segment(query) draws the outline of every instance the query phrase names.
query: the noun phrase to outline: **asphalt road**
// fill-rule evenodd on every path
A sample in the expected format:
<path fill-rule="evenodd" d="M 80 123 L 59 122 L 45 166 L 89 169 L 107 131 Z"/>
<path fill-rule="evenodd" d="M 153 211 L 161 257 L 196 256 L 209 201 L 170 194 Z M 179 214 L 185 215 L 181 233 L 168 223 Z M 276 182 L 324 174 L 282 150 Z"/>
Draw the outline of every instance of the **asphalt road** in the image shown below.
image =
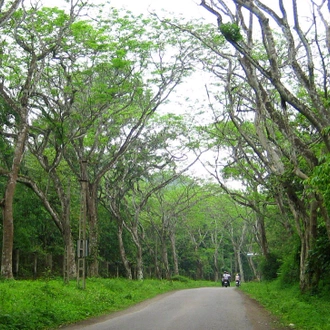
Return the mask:
<path fill-rule="evenodd" d="M 137 305 L 122 312 L 114 313 L 104 317 L 85 321 L 62 329 L 69 330 L 162 330 L 240 330 L 259 330 L 278 329 L 267 316 L 263 310 L 257 309 L 252 306 L 255 302 L 246 300 L 249 299 L 243 295 L 233 287 L 227 288 L 217 287 L 215 288 L 201 288 L 184 290 L 166 294 L 160 296 Z"/>

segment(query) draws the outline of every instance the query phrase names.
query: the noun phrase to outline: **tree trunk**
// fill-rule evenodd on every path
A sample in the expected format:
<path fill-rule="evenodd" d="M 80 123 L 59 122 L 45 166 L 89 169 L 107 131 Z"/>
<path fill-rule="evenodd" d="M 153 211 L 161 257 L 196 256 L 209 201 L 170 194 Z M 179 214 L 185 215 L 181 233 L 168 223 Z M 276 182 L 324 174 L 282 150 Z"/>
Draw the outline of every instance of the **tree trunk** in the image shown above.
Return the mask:
<path fill-rule="evenodd" d="M 142 247 L 139 236 L 138 229 L 136 225 L 139 222 L 136 222 L 138 221 L 134 222 L 133 228 L 129 229 L 129 233 L 130 232 L 133 239 L 133 241 L 136 247 L 136 278 L 139 280 L 143 280 L 144 276 L 143 267 L 143 256 Z"/>
<path fill-rule="evenodd" d="M 75 278 L 76 278 L 77 274 L 77 267 L 75 257 L 75 248 L 73 240 L 71 231 L 71 227 L 67 227 L 69 228 L 64 228 L 64 234 L 63 234 L 65 249 L 65 255 L 63 267 L 64 274 L 64 278 L 65 282 L 69 282 L 70 279 Z"/>
<path fill-rule="evenodd" d="M 176 243 L 175 232 L 174 234 L 171 230 L 170 235 L 170 239 L 172 251 L 173 257 L 174 275 L 179 275 L 179 269 L 178 258 L 176 248 Z"/>
<path fill-rule="evenodd" d="M 17 137 L 11 171 L 10 171 L 5 191 L 3 203 L 1 206 L 3 207 L 3 236 L 2 245 L 1 268 L 1 276 L 7 279 L 13 279 L 13 266 L 12 262 L 13 258 L 14 222 L 13 215 L 13 203 L 19 170 L 23 155 L 28 131 L 27 117 L 28 113 L 27 106 L 28 94 L 31 80 L 29 75 L 24 86 L 23 85 L 21 102 L 22 108 L 17 108 L 16 102 L 12 100 L 4 90 L 3 82 L 0 83 L 0 94 L 4 100 L 16 110 L 20 118 L 19 132 Z M 0 26 L 5 25 L 17 9 L 21 2 L 21 0 L 15 0 L 7 10 L 8 11 L 3 12 L 0 21 Z M 28 72 L 33 73 L 34 65 L 31 64 L 32 69 Z M 34 56 L 31 61 L 32 64 L 36 63 Z M 2 59 L 0 59 L 0 66 L 2 63 Z M 1 52 L 3 54 L 2 49 Z"/>
<path fill-rule="evenodd" d="M 258 213 L 256 215 L 257 219 L 256 223 L 257 225 L 259 240 L 262 252 L 266 259 L 268 258 L 269 252 L 267 239 L 266 234 L 264 219 L 263 215 L 262 215 Z"/>
<path fill-rule="evenodd" d="M 20 255 L 20 251 L 19 249 L 15 249 L 14 259 L 15 261 L 15 269 L 14 267 L 15 271 L 14 272 L 16 277 L 17 277 L 19 273 L 19 269 Z"/>
<path fill-rule="evenodd" d="M 308 254 L 306 241 L 303 239 L 301 240 L 300 259 L 300 288 L 302 292 L 304 292 L 309 289 L 311 281 L 310 280 L 308 275 L 306 271 L 307 266 Z"/>
<path fill-rule="evenodd" d="M 38 253 L 36 252 L 34 253 L 33 254 L 33 278 L 36 279 L 37 277 L 38 261 Z"/>
<path fill-rule="evenodd" d="M 47 269 L 50 273 L 53 271 L 53 255 L 52 253 L 48 253 L 47 255 L 46 253 L 45 259 L 46 259 L 45 261 Z"/>
<path fill-rule="evenodd" d="M 198 257 L 196 261 L 196 280 L 202 280 L 203 278 L 203 266 L 202 262 L 199 257 Z"/>
<path fill-rule="evenodd" d="M 136 247 L 136 270 L 135 274 L 137 279 L 139 280 L 143 280 L 144 276 L 143 267 L 143 257 L 142 246 L 139 238 L 138 229 L 136 225 L 137 222 L 134 222 L 133 227 L 128 229 L 130 233 L 134 243 Z"/>
<path fill-rule="evenodd" d="M 161 273 L 159 268 L 158 259 L 158 238 L 156 234 L 155 237 L 155 241 L 154 258 L 154 274 L 155 278 L 160 279 L 161 279 Z"/>
<path fill-rule="evenodd" d="M 161 251 L 163 267 L 164 276 L 166 279 L 170 279 L 170 271 L 169 267 L 168 254 L 166 240 L 166 236 L 163 232 L 161 235 Z"/>
<path fill-rule="evenodd" d="M 140 243 L 137 247 L 137 265 L 136 263 L 137 271 L 136 276 L 138 280 L 142 280 L 144 279 L 143 264 L 143 260 L 142 247 Z"/>
<path fill-rule="evenodd" d="M 14 230 L 13 207 L 14 197 L 20 166 L 24 152 L 25 144 L 28 132 L 27 115 L 27 110 L 23 109 L 21 112 L 21 118 L 20 116 L 21 124 L 20 131 L 18 135 L 15 147 L 14 156 L 11 169 L 5 190 L 5 194 L 3 208 L 3 239 L 2 248 L 1 271 L 1 276 L 7 279 L 13 279 L 13 266 L 12 262 L 13 258 L 13 248 Z"/>
<path fill-rule="evenodd" d="M 123 223 L 119 221 L 117 221 L 117 227 L 118 229 L 117 234 L 119 246 L 119 250 L 121 258 L 122 261 L 126 272 L 126 278 L 130 280 L 132 280 L 132 271 L 127 258 L 123 240 Z"/>
<path fill-rule="evenodd" d="M 248 260 L 248 262 L 252 271 L 254 275 L 254 278 L 258 280 L 259 281 L 260 281 L 260 277 L 258 273 L 255 265 L 253 261 L 253 256 L 251 256 L 247 258 Z"/>
<path fill-rule="evenodd" d="M 219 271 L 218 262 L 218 258 L 219 252 L 218 254 L 218 249 L 215 249 L 214 253 L 213 254 L 213 259 L 214 275 L 214 280 L 216 283 L 219 279 Z"/>
<path fill-rule="evenodd" d="M 2 249 L 1 272 L 1 276 L 7 279 L 13 279 L 12 262 L 13 241 L 14 227 L 13 220 L 12 211 L 10 207 L 5 207 L 3 213 L 3 240 Z M 9 203 L 11 198 L 8 198 L 8 193 L 12 193 L 8 191 L 7 194 L 6 202 Z"/>
<path fill-rule="evenodd" d="M 311 271 L 307 271 L 309 255 L 309 253 L 313 247 L 316 239 L 317 231 L 317 212 L 318 204 L 313 196 L 309 195 L 310 204 L 308 202 L 310 209 L 308 213 L 305 205 L 298 197 L 292 188 L 288 186 L 287 193 L 289 200 L 289 204 L 291 211 L 295 218 L 296 226 L 300 239 L 300 288 L 302 292 L 304 292 L 310 289 L 312 284 L 313 272 Z"/>
<path fill-rule="evenodd" d="M 240 279 L 242 283 L 243 282 L 245 281 L 244 272 L 243 264 L 241 256 L 241 251 L 239 248 L 236 252 L 236 256 L 239 268 Z"/>
<path fill-rule="evenodd" d="M 99 246 L 99 234 L 98 229 L 97 206 L 97 184 L 88 184 L 87 204 L 87 208 L 89 223 L 89 247 L 91 262 L 89 266 L 89 272 L 91 277 L 97 277 L 99 274 L 99 267 L 98 262 L 99 252 L 98 254 Z"/>

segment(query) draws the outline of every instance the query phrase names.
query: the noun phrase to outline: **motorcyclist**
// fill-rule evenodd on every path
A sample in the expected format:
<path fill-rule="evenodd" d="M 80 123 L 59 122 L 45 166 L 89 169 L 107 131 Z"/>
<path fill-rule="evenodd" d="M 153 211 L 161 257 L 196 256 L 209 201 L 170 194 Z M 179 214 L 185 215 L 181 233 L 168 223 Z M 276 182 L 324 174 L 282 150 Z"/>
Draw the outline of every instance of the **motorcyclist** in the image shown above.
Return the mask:
<path fill-rule="evenodd" d="M 240 284 L 240 276 L 238 272 L 235 277 L 235 281 L 237 286 L 241 285 Z"/>
<path fill-rule="evenodd" d="M 222 278 L 222 285 L 224 288 L 224 281 L 227 280 L 228 282 L 228 286 L 230 286 L 230 282 L 231 276 L 227 271 L 224 271 Z"/>

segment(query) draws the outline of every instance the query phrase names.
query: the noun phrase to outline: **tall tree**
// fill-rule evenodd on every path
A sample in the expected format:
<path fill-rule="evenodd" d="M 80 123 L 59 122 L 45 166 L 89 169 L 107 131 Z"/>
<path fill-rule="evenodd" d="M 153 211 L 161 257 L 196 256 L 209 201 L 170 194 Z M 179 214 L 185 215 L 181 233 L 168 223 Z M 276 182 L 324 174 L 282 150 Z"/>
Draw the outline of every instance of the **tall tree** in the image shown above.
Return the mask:
<path fill-rule="evenodd" d="M 148 204 L 145 220 L 156 232 L 158 236 L 160 244 L 160 259 L 162 263 L 162 276 L 168 279 L 170 278 L 172 274 L 179 275 L 180 264 L 177 245 L 177 233 L 180 227 L 184 227 L 184 220 L 192 207 L 201 201 L 201 190 L 198 181 L 182 175 L 175 179 L 172 183 L 160 190 L 155 192 Z M 170 262 L 169 255 L 172 256 L 172 262 Z M 172 264 L 173 269 L 169 269 Z M 166 177 L 170 174 L 166 173 Z"/>
<path fill-rule="evenodd" d="M 177 170 L 179 157 L 185 159 L 182 155 L 185 151 L 185 145 L 173 146 L 181 132 L 186 127 L 182 123 L 182 117 L 168 114 L 164 116 L 155 116 L 145 128 L 138 139 L 131 144 L 133 148 L 118 161 L 116 165 L 105 177 L 105 193 L 102 197 L 103 202 L 111 211 L 118 224 L 118 235 L 122 260 L 129 278 L 132 272 L 126 259 L 125 248 L 122 241 L 123 228 L 129 232 L 136 247 L 137 254 L 136 263 L 137 277 L 143 280 L 143 237 L 141 218 L 143 212 L 144 212 L 149 199 L 180 176 L 187 168 L 185 167 L 181 170 Z"/>
<path fill-rule="evenodd" d="M 54 12 L 49 17 L 50 11 L 46 9 L 40 11 L 36 6 L 29 9 L 22 8 L 10 17 L 3 26 L 2 30 L 6 37 L 1 44 L 1 74 L 0 93 L 2 98 L 13 110 L 16 115 L 15 131 L 13 137 L 14 152 L 11 167 L 8 173 L 8 177 L 3 204 L 3 241 L 1 273 L 5 278 L 12 278 L 12 259 L 14 224 L 13 213 L 13 202 L 16 185 L 28 135 L 32 99 L 36 97 L 36 91 L 46 64 L 53 54 L 60 46 L 62 38 L 66 35 L 68 28 L 75 18 L 80 9 L 78 5 L 81 1 L 71 2 L 71 13 L 63 19 L 65 13 Z"/>
<path fill-rule="evenodd" d="M 105 18 L 100 18 L 97 29 L 102 30 L 103 37 L 92 28 L 92 23 L 85 23 L 82 35 L 78 30 L 76 38 L 82 39 L 85 32 L 97 39 L 92 42 L 92 51 L 96 53 L 101 52 L 99 57 L 94 56 L 81 65 L 78 60 L 71 71 L 72 64 L 64 66 L 70 68 L 70 74 L 66 74 L 67 83 L 71 97 L 69 124 L 67 128 L 76 133 L 66 149 L 64 155 L 76 176 L 81 178 L 81 170 L 79 166 L 83 161 L 87 161 L 87 175 L 89 232 L 91 253 L 93 261 L 90 266 L 91 274 L 96 276 L 98 272 L 97 259 L 98 247 L 97 202 L 97 193 L 100 182 L 106 173 L 115 167 L 120 158 L 126 154 L 140 135 L 147 123 L 161 104 L 165 102 L 170 94 L 181 81 L 183 77 L 189 74 L 192 68 L 193 54 L 194 45 L 185 43 L 167 33 L 158 21 L 144 19 L 123 17 L 115 11 Z M 64 53 L 62 61 L 67 61 Z M 75 65 L 81 68 L 77 72 Z M 169 51 L 176 53 L 170 55 Z"/>
<path fill-rule="evenodd" d="M 251 149 L 261 165 L 259 169 L 254 167 L 254 176 L 264 185 L 270 177 L 277 179 L 272 181 L 284 192 L 287 203 L 295 219 L 296 228 L 301 240 L 300 267 L 300 284 L 303 291 L 311 287 L 314 271 L 307 272 L 309 253 L 313 247 L 317 237 L 318 218 L 321 216 L 329 237 L 330 220 L 324 204 L 324 196 L 309 184 L 315 170 L 322 160 L 321 155 L 329 153 L 329 135 L 325 133 L 329 124 L 329 116 L 327 102 L 328 97 L 327 62 L 328 38 L 320 38 L 327 33 L 328 25 L 325 16 L 325 1 L 318 5 L 312 1 L 313 12 L 308 23 L 300 13 L 304 4 L 295 0 L 289 2 L 279 1 L 279 8 L 274 8 L 272 4 L 268 5 L 261 1 L 225 0 L 203 0 L 201 5 L 216 17 L 219 32 L 230 47 L 222 50 L 218 47 L 224 44 L 213 36 L 207 37 L 201 28 L 193 30 L 189 24 L 181 24 L 181 30 L 188 31 L 208 48 L 221 61 L 218 66 L 208 59 L 202 62 L 225 84 L 218 86 L 217 96 L 209 98 L 215 110 L 215 100 L 221 104 L 222 115 L 218 115 L 216 119 L 228 118 L 239 132 L 246 149 Z M 325 29 L 321 31 L 316 17 L 320 17 Z M 246 121 L 254 124 L 252 131 L 245 125 Z M 242 144 L 233 151 L 241 149 Z M 270 189 L 270 183 L 266 189 Z M 277 195 L 276 201 L 280 201 Z"/>

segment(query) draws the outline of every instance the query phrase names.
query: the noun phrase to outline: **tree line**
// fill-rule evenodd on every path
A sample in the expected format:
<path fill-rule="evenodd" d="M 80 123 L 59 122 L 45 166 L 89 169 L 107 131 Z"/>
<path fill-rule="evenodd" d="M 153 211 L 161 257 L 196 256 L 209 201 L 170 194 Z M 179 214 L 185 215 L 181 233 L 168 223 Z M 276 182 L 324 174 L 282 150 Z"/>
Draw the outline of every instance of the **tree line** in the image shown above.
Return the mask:
<path fill-rule="evenodd" d="M 216 24 L 158 17 L 156 13 L 147 17 L 137 16 L 108 7 L 88 5 L 78 0 L 67 9 L 32 6 L 26 7 L 19 1 L 7 1 L 1 16 L 0 78 L 1 142 L 2 240 L 1 275 L 5 278 L 20 277 L 32 264 L 35 277 L 41 271 L 57 272 L 60 268 L 66 280 L 77 276 L 77 243 L 81 238 L 81 224 L 85 222 L 88 241 L 87 271 L 89 276 L 123 276 L 140 279 L 147 277 L 168 278 L 179 275 L 217 280 L 223 270 L 238 272 L 246 279 L 283 277 L 286 281 L 299 282 L 302 291 L 316 289 L 325 281 L 330 270 L 329 250 L 330 226 L 327 197 L 328 175 L 328 70 L 329 46 L 327 1 L 311 2 L 308 13 L 301 14 L 303 7 L 294 0 L 273 8 L 260 1 L 202 1 L 201 6 L 214 15 Z M 160 110 L 181 83 L 190 79 L 195 70 L 202 70 L 210 75 L 210 82 L 206 87 L 204 103 L 194 105 L 208 120 L 203 124 L 184 114 Z M 208 181 L 189 175 L 188 169 L 196 162 L 201 162 L 212 180 Z M 229 188 L 227 178 L 240 182 L 240 189 Z"/>

